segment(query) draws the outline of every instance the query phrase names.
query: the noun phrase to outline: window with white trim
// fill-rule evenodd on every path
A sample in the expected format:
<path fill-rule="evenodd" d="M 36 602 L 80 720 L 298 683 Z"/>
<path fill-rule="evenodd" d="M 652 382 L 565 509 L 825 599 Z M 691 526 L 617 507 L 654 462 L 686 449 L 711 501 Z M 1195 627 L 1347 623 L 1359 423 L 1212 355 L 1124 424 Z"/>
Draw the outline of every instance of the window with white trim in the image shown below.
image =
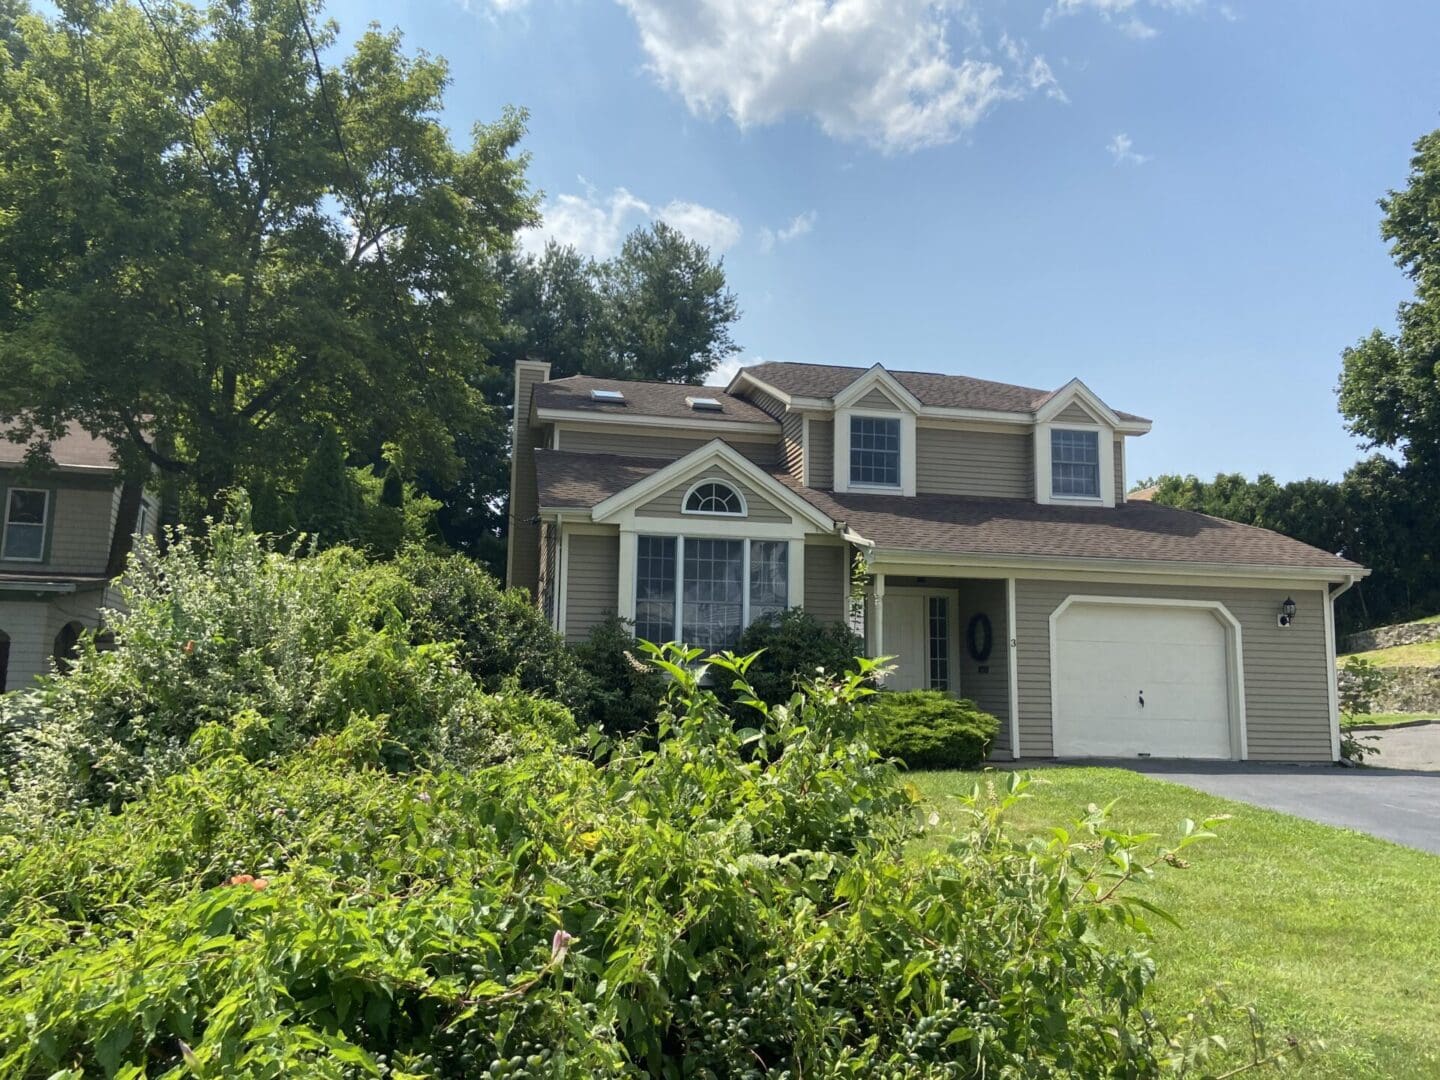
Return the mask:
<path fill-rule="evenodd" d="M 757 540 L 642 535 L 637 538 L 635 627 L 636 637 L 654 642 L 677 641 L 711 652 L 735 647 L 745 627 L 755 620 L 784 610 L 789 605 L 789 541 Z"/>
<path fill-rule="evenodd" d="M 706 481 L 696 485 L 687 495 L 684 506 L 685 513 L 731 516 L 744 516 L 746 512 L 744 501 L 738 492 L 727 484 L 716 481 Z"/>
<path fill-rule="evenodd" d="M 44 554 L 50 495 L 48 491 L 40 489 L 11 488 L 7 493 L 3 542 L 0 546 L 0 559 L 38 562 L 43 560 Z"/>
<path fill-rule="evenodd" d="M 899 487 L 901 482 L 900 443 L 901 422 L 899 418 L 852 415 L 850 419 L 850 483 L 860 485 Z"/>
<path fill-rule="evenodd" d="M 1100 498 L 1100 468 L 1099 433 L 1091 430 L 1051 429 L 1051 492 L 1054 497 Z"/>

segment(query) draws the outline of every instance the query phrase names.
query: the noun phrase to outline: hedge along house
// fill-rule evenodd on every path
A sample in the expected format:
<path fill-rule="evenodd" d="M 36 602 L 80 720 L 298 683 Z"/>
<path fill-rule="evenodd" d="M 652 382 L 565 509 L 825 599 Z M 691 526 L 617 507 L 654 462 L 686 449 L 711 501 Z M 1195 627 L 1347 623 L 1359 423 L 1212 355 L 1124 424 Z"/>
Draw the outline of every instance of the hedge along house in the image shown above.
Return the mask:
<path fill-rule="evenodd" d="M 1053 392 L 944 374 L 770 362 L 741 370 L 725 389 L 575 377 L 550 381 L 544 362 L 516 365 L 508 582 L 528 588 L 566 639 L 576 642 L 610 612 L 632 621 L 638 636 L 718 649 L 734 645 L 746 624 L 776 610 L 801 605 L 823 620 L 856 619 L 872 654 L 894 656 L 890 687 L 943 689 L 972 698 L 1003 721 L 996 755 L 1011 758 L 1114 756 L 1330 761 L 1340 756 L 1332 600 L 1368 571 L 1354 563 L 1268 531 L 1126 498 L 1125 443 L 1150 431 L 1150 420 L 1113 409 L 1077 379 Z"/>
<path fill-rule="evenodd" d="M 123 483 L 109 444 L 74 429 L 51 445 L 52 468 L 26 468 L 27 447 L 8 440 L 0 429 L 0 691 L 19 689 L 73 653 L 82 631 L 99 627 L 102 610 L 119 604 L 112 581 L 123 569 L 135 534 L 155 535 L 159 528 L 158 500 L 138 483 Z"/>

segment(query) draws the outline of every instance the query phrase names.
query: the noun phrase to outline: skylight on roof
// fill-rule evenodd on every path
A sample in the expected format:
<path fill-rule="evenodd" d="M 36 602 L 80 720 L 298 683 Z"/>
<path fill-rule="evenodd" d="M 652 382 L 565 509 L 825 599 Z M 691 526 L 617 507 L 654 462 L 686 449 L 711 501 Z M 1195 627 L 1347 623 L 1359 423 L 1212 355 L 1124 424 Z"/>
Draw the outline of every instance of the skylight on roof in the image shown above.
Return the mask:
<path fill-rule="evenodd" d="M 625 400 L 623 392 L 611 389 L 592 389 L 590 392 L 591 399 L 598 402 L 613 403 L 623 403 Z"/>
<path fill-rule="evenodd" d="M 686 401 L 689 407 L 696 411 L 722 411 L 722 403 L 714 397 L 705 397 L 687 396 Z"/>

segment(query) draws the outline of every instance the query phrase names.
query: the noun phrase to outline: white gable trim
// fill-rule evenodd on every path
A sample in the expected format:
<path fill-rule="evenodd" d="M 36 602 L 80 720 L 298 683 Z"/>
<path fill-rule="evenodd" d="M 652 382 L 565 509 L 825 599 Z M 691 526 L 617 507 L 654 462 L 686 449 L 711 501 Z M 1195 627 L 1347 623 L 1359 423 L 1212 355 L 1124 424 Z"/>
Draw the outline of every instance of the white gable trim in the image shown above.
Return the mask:
<path fill-rule="evenodd" d="M 923 408 L 922 403 L 884 368 L 877 363 L 834 396 L 834 408 L 838 411 L 857 402 L 873 389 L 878 388 L 901 409 L 917 415 Z"/>
<path fill-rule="evenodd" d="M 836 526 L 834 521 L 723 441 L 715 439 L 636 483 L 597 504 L 591 511 L 592 520 L 599 522 L 617 521 L 627 512 L 683 481 L 695 477 L 719 463 L 726 465 L 740 478 L 750 483 L 768 499 L 818 531 L 833 532 Z"/>
<path fill-rule="evenodd" d="M 1126 426 L 1122 420 L 1092 391 L 1080 379 L 1075 378 L 1060 389 L 1036 411 L 1035 419 L 1038 424 L 1052 421 L 1072 403 L 1077 401 L 1100 422 L 1113 429 Z"/>

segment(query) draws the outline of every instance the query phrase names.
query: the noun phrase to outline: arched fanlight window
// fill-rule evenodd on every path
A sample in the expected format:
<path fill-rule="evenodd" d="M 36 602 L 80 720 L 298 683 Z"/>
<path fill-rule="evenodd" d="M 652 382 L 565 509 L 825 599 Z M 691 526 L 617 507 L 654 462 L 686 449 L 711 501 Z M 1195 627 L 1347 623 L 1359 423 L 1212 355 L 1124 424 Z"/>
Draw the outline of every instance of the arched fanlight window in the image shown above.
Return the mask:
<path fill-rule="evenodd" d="M 743 516 L 747 513 L 745 503 L 740 493 L 727 484 L 717 481 L 709 480 L 696 484 L 687 494 L 684 505 L 685 513 Z"/>

